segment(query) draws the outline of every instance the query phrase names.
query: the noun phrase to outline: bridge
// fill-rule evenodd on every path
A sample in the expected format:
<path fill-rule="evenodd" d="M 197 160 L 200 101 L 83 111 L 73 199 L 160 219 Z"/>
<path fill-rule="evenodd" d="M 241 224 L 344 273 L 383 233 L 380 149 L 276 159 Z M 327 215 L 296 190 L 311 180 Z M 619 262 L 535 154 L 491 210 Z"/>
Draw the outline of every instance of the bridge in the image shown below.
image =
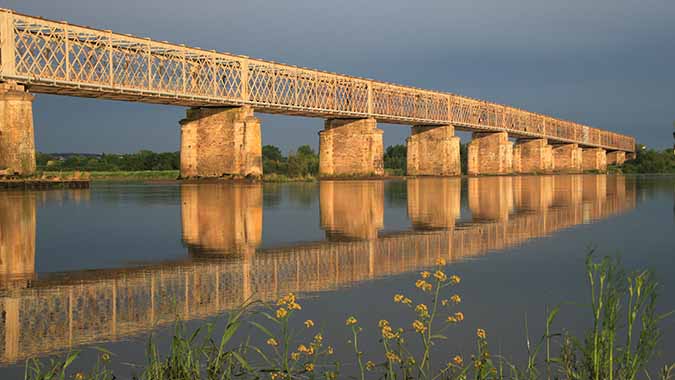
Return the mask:
<path fill-rule="evenodd" d="M 181 185 L 181 211 L 184 242 L 190 257 L 179 261 L 128 268 L 78 271 L 35 275 L 36 204 L 45 196 L 58 196 L 57 192 L 27 194 L 20 203 L 8 193 L 0 193 L 0 324 L 0 363 L 6 364 L 82 345 L 134 336 L 174 322 L 177 313 L 185 320 L 207 318 L 235 308 L 250 296 L 269 302 L 288 292 L 306 293 L 326 291 L 433 266 L 437 258 L 443 257 L 450 263 L 484 255 L 524 243 L 530 239 L 548 236 L 566 228 L 603 219 L 633 209 L 637 200 L 635 183 L 627 183 L 623 177 L 589 176 L 471 177 L 466 188 L 471 221 L 459 223 L 462 186 L 459 178 L 434 178 L 412 179 L 407 182 L 407 209 L 412 228 L 405 231 L 383 233 L 385 183 L 381 181 L 323 181 L 320 185 L 320 221 L 326 240 L 261 249 L 263 212 L 262 185 Z M 90 190 L 66 190 L 61 194 L 77 199 L 85 198 Z"/>
<path fill-rule="evenodd" d="M 459 175 L 459 138 L 455 136 L 455 129 L 474 132 L 468 151 L 469 174 L 497 174 L 560 171 L 603 170 L 608 163 L 621 163 L 634 153 L 635 141 L 632 137 L 520 109 L 445 92 L 433 91 L 195 48 L 34 17 L 0 9 L 0 165 L 20 174 L 31 174 L 35 169 L 31 92 L 174 105 L 189 108 L 181 124 L 181 177 L 258 176 L 262 175 L 260 122 L 253 111 L 325 118 L 325 128 L 320 134 L 320 175 L 383 175 L 383 131 L 376 126 L 378 122 L 412 125 L 411 134 L 407 141 L 409 175 Z"/>

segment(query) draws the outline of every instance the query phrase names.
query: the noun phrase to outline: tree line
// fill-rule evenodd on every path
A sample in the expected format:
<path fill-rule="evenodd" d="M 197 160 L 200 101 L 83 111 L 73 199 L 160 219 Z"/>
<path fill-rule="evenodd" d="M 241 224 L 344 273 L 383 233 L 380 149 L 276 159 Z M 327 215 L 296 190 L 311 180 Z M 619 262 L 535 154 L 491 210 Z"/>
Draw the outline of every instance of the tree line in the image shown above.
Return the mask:
<path fill-rule="evenodd" d="M 98 155 L 70 154 L 55 154 L 37 153 L 36 158 L 36 163 L 39 170 L 52 171 L 155 171 L 176 170 L 180 169 L 180 152 L 171 152 L 157 153 L 147 150 L 142 150 L 138 152 L 130 154 L 102 154 Z"/>
<path fill-rule="evenodd" d="M 174 152 L 156 153 L 148 150 L 142 150 L 136 153 L 128 154 L 102 154 L 98 155 L 70 154 L 54 154 L 38 153 L 36 157 L 38 170 L 53 171 L 162 171 L 180 170 L 180 152 Z M 286 155 L 277 147 L 273 145 L 264 145 L 262 149 L 263 170 L 264 174 L 273 174 L 291 177 L 318 177 L 319 165 L 319 155 L 308 145 L 303 145 Z M 625 163 L 620 169 L 623 173 L 675 173 L 675 156 L 672 149 L 660 151 L 645 148 L 638 146 L 636 159 Z M 388 146 L 383 157 L 385 169 L 388 175 L 406 175 L 407 149 L 404 144 Z M 466 174 L 467 166 L 467 144 L 460 144 L 460 157 L 462 172 Z"/>
<path fill-rule="evenodd" d="M 163 171 L 180 169 L 180 152 L 171 152 L 157 153 L 147 150 L 142 150 L 136 153 L 126 154 L 59 154 L 37 153 L 36 160 L 38 170 L 51 171 L 103 171 L 107 172 L 116 171 Z M 291 177 L 313 177 L 318 176 L 319 168 L 319 155 L 308 145 L 303 145 L 286 155 L 282 153 L 281 149 L 273 145 L 263 145 L 262 150 L 263 172 L 267 174 L 273 174 Z M 389 175 L 406 175 L 407 147 L 402 144 L 388 146 L 383 157 L 385 169 Z M 466 172 L 466 145 L 462 144 L 460 150 L 463 172 Z"/>

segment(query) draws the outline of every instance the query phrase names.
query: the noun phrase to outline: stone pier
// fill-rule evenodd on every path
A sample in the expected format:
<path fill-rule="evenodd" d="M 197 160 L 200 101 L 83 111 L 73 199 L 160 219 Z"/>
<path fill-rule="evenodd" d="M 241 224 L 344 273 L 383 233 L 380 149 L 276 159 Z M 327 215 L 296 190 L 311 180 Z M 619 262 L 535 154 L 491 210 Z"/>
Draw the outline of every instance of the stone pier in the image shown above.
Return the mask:
<path fill-rule="evenodd" d="M 553 167 L 553 163 L 552 146 L 548 145 L 547 139 L 518 139 L 513 149 L 513 170 L 517 173 L 543 173 L 552 171 Z"/>
<path fill-rule="evenodd" d="M 552 150 L 552 154 L 553 170 L 557 172 L 566 172 L 570 173 L 579 172 L 582 170 L 582 154 L 583 150 L 576 144 L 563 144 L 554 146 Z"/>
<path fill-rule="evenodd" d="M 584 148 L 582 155 L 582 169 L 585 170 L 605 171 L 607 167 L 607 156 L 605 150 L 601 148 Z"/>
<path fill-rule="evenodd" d="M 622 151 L 612 151 L 607 153 L 606 160 L 607 160 L 607 164 L 622 165 L 626 160 L 626 152 Z"/>
<path fill-rule="evenodd" d="M 354 176 L 379 176 L 384 175 L 383 158 L 383 131 L 377 128 L 377 121 L 373 118 L 365 119 L 326 119 L 324 130 L 319 133 L 320 137 L 319 152 L 320 150 L 319 172 L 320 176 L 327 177 Z"/>
<path fill-rule="evenodd" d="M 444 126 L 412 126 L 411 136 L 407 140 L 407 174 L 413 176 L 456 176 L 461 175 L 460 158 L 460 138 L 455 136 L 455 130 L 453 125 L 446 125 Z"/>
<path fill-rule="evenodd" d="M 509 142 L 507 132 L 482 133 L 473 133 L 472 140 L 468 147 L 468 175 L 493 174 L 508 174 L 512 172 L 513 168 L 513 143 Z"/>
<path fill-rule="evenodd" d="M 32 175 L 36 171 L 34 132 L 32 109 L 33 96 L 26 91 L 23 86 L 13 83 L 0 83 L 0 171 L 7 170 L 10 174 L 27 175 Z"/>
<path fill-rule="evenodd" d="M 262 156 L 260 122 L 254 115 L 250 106 L 227 108 L 193 108 L 188 110 L 186 118 L 181 121 L 181 167 L 180 174 L 182 178 L 246 177 L 259 179 L 262 175 Z"/>

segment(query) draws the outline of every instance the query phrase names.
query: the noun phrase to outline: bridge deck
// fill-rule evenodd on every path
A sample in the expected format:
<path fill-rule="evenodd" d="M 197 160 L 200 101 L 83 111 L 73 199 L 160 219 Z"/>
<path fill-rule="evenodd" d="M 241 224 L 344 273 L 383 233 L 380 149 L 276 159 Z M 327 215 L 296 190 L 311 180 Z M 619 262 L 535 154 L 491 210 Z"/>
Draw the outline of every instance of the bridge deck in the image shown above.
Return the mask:
<path fill-rule="evenodd" d="M 254 59 L 248 57 L 210 51 L 53 21 L 0 9 L 0 81 L 13 80 L 26 84 L 32 92 L 186 106 L 225 106 L 250 105 L 260 112 L 320 117 L 351 118 L 373 117 L 381 122 L 416 125 L 437 125 L 452 124 L 461 129 L 473 131 L 506 131 L 517 137 L 547 138 L 554 142 L 572 142 L 585 146 L 633 152 L 635 143 L 632 137 L 511 107 L 448 93 L 427 90 Z"/>

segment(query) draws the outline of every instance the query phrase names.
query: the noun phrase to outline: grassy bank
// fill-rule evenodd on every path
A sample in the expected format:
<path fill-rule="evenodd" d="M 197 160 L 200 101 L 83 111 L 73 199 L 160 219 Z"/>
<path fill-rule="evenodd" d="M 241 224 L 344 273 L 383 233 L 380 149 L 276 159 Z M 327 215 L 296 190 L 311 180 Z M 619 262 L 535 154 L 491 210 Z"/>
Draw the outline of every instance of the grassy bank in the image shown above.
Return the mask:
<path fill-rule="evenodd" d="M 341 363 L 333 359 L 334 350 L 311 319 L 307 319 L 294 294 L 288 294 L 271 305 L 249 300 L 226 318 L 223 335 L 213 336 L 214 326 L 208 324 L 188 334 L 182 323 L 178 322 L 169 348 L 163 351 L 152 340 L 148 343 L 145 363 L 136 366 L 141 380 L 244 379 L 374 379 L 532 380 L 537 379 L 598 380 L 672 379 L 675 364 L 667 364 L 657 373 L 649 374 L 661 335 L 660 324 L 666 316 L 655 313 L 658 289 L 652 275 L 647 271 L 627 274 L 610 258 L 595 261 L 589 256 L 586 266 L 589 299 L 586 307 L 590 328 L 576 337 L 557 320 L 559 307 L 553 308 L 545 322 L 545 332 L 539 339 L 527 340 L 527 360 L 521 364 L 508 360 L 509 355 L 493 355 L 486 330 L 479 328 L 475 331 L 476 347 L 470 355 L 459 354 L 468 347 L 431 348 L 442 344 L 449 345 L 446 335 L 449 329 L 462 329 L 461 296 L 455 291 L 461 280 L 458 276 L 445 274 L 446 262 L 440 258 L 435 269 L 422 272 L 407 294 L 394 294 L 392 300 L 410 320 L 403 326 L 392 326 L 384 314 L 376 327 L 362 325 L 357 316 L 348 316 L 344 322 L 345 335 L 351 346 L 351 360 Z M 26 364 L 26 379 L 94 379 L 103 380 L 122 379 L 109 368 L 115 354 L 99 348 L 98 362 L 86 365 L 89 369 L 77 369 L 79 352 L 72 352 L 64 359 L 51 361 L 29 360 Z M 368 335 L 380 349 L 378 353 L 360 351 L 368 329 L 374 333 Z M 247 326 L 257 331 L 258 338 L 240 336 Z"/>
<path fill-rule="evenodd" d="M 179 170 L 149 170 L 147 171 L 90 171 L 86 172 L 74 171 L 45 171 L 37 174 L 38 177 L 43 176 L 50 178 L 80 178 L 85 179 L 89 178 L 93 181 L 103 181 L 120 180 L 124 181 L 141 180 L 170 180 L 177 179 L 179 175 Z"/>

